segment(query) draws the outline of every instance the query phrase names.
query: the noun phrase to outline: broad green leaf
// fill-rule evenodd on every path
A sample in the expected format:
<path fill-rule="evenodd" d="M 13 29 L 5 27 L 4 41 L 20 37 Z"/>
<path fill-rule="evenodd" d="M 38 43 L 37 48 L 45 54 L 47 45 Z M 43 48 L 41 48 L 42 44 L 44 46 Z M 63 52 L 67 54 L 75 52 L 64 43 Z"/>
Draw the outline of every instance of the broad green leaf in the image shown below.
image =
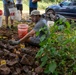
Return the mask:
<path fill-rule="evenodd" d="M 73 68 L 74 72 L 76 72 L 76 64 Z"/>
<path fill-rule="evenodd" d="M 57 66 L 56 62 L 54 61 L 50 63 L 49 66 L 49 70 L 52 74 L 54 72 Z"/>
<path fill-rule="evenodd" d="M 36 55 L 36 59 L 37 57 L 41 57 L 44 51 L 44 50 L 45 49 L 41 48 Z"/>
<path fill-rule="evenodd" d="M 76 42 L 76 37 L 75 35 L 72 39 L 72 42 Z"/>
<path fill-rule="evenodd" d="M 40 40 L 41 42 L 45 40 L 46 36 L 44 35 L 43 35 Z"/>
<path fill-rule="evenodd" d="M 44 55 L 41 59 L 41 61 L 47 61 L 48 58 L 47 55 Z"/>
<path fill-rule="evenodd" d="M 65 29 L 64 33 L 69 34 L 71 34 L 70 30 L 66 29 Z"/>
<path fill-rule="evenodd" d="M 58 26 L 59 31 L 60 30 L 63 30 L 64 29 L 64 25 L 62 25 Z"/>
<path fill-rule="evenodd" d="M 69 27 L 70 29 L 70 24 L 67 20 L 65 23 L 68 29 Z"/>
<path fill-rule="evenodd" d="M 41 66 L 43 66 L 47 63 L 48 57 L 46 55 L 42 57 L 41 60 L 42 61 Z"/>

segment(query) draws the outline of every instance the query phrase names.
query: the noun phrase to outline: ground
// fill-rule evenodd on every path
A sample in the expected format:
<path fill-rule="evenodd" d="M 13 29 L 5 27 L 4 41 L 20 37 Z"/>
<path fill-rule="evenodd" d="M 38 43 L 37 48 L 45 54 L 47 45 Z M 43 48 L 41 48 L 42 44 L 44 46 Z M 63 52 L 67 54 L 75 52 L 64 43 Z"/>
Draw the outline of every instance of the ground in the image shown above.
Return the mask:
<path fill-rule="evenodd" d="M 18 34 L 18 30 L 17 25 L 20 24 L 28 24 L 29 26 L 29 31 L 31 30 L 34 25 L 32 22 L 25 22 L 25 15 L 27 20 L 28 18 L 27 14 L 23 14 L 22 18 L 23 16 L 23 22 L 14 21 L 14 24 L 15 28 L 10 30 L 6 30 L 5 24 L 5 20 L 3 18 L 3 25 L 0 29 L 0 75 L 44 75 L 43 73 L 43 69 L 41 68 L 39 63 L 36 59 L 35 56 L 37 52 L 39 49 L 40 48 L 36 47 L 26 44 L 24 45 L 25 44 L 21 44 L 14 46 L 11 45 L 7 42 L 11 39 L 17 40 L 19 39 Z"/>

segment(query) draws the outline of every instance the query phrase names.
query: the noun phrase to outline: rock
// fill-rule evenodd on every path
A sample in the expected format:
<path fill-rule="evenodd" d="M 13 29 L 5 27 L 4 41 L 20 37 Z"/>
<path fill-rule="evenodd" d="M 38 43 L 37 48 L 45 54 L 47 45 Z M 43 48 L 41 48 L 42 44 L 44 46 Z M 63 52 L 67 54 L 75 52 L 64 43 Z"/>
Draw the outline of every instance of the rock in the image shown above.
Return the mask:
<path fill-rule="evenodd" d="M 10 50 L 14 50 L 14 46 L 9 46 L 8 50 L 9 49 Z"/>
<path fill-rule="evenodd" d="M 18 60 L 14 59 L 12 60 L 8 60 L 6 61 L 8 66 L 13 66 L 18 63 Z"/>
<path fill-rule="evenodd" d="M 32 75 L 36 75 L 36 73 L 34 72 L 32 72 Z"/>
<path fill-rule="evenodd" d="M 21 62 L 22 64 L 33 65 L 34 61 L 34 58 L 31 56 L 26 54 L 24 55 L 23 56 L 21 60 Z"/>
<path fill-rule="evenodd" d="M 26 48 L 22 48 L 21 51 L 22 52 L 28 54 L 32 53 L 30 52 L 32 51 Z"/>
<path fill-rule="evenodd" d="M 4 52 L 0 50 L 0 57 L 4 55 Z"/>
<path fill-rule="evenodd" d="M 17 75 L 18 74 L 22 73 L 21 72 L 21 68 L 16 68 Z"/>
<path fill-rule="evenodd" d="M 26 58 L 26 54 L 24 55 L 23 56 L 20 62 L 22 63 L 20 64 L 28 64 L 29 66 L 29 60 Z"/>
<path fill-rule="evenodd" d="M 33 57 L 29 55 L 27 55 L 27 59 L 29 60 L 29 65 L 33 65 L 34 61 L 34 57 Z"/>
<path fill-rule="evenodd" d="M 2 40 L 2 43 L 7 44 L 7 40 L 8 42 L 7 38 L 6 40 Z"/>
<path fill-rule="evenodd" d="M 11 73 L 14 73 L 15 70 L 13 66 L 11 68 L 10 66 Z"/>
<path fill-rule="evenodd" d="M 16 71 L 11 74 L 14 75 L 19 75 L 21 73 L 21 69 L 20 68 L 16 68 Z"/>
<path fill-rule="evenodd" d="M 28 66 L 23 66 L 23 71 L 26 73 L 28 73 L 29 69 L 28 70 Z"/>
<path fill-rule="evenodd" d="M 10 72 L 10 68 L 6 67 L 8 66 L 3 65 L 1 66 L 0 67 L 0 75 L 8 75 Z"/>
<path fill-rule="evenodd" d="M 5 48 L 5 46 L 2 42 L 1 40 L 0 42 L 0 48 Z"/>
<path fill-rule="evenodd" d="M 39 62 L 37 61 L 35 61 L 35 65 L 38 66 L 39 66 Z"/>
<path fill-rule="evenodd" d="M 4 44 L 4 48 L 7 48 L 7 46 L 8 45 Z"/>
<path fill-rule="evenodd" d="M 43 67 L 42 69 L 39 65 L 39 67 L 35 68 L 35 72 L 39 74 L 43 72 Z"/>
<path fill-rule="evenodd" d="M 4 56 L 6 56 L 10 54 L 10 53 L 11 52 L 6 49 L 2 50 L 4 51 Z"/>
<path fill-rule="evenodd" d="M 30 71 L 28 71 L 27 75 L 32 75 L 32 72 Z"/>
<path fill-rule="evenodd" d="M 13 52 L 14 48 L 14 46 L 12 46 L 9 44 L 7 44 L 7 49 L 12 52 Z"/>
<path fill-rule="evenodd" d="M 18 55 L 20 55 L 20 51 L 18 51 L 14 52 Z"/>
<path fill-rule="evenodd" d="M 14 59 L 18 56 L 16 54 L 12 53 L 10 53 L 9 56 L 10 59 Z"/>

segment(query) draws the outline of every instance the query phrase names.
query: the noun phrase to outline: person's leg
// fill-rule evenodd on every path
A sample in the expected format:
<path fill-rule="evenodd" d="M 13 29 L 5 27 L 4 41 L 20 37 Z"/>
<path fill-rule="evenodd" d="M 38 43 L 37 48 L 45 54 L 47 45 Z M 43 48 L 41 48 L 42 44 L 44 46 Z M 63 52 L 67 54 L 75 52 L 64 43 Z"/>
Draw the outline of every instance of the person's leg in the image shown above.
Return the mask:
<path fill-rule="evenodd" d="M 13 21 L 14 20 L 10 19 L 11 24 L 11 28 L 15 27 L 13 25 Z"/>
<path fill-rule="evenodd" d="M 5 21 L 7 28 L 8 26 L 8 16 L 5 16 Z"/>
<path fill-rule="evenodd" d="M 33 9 L 34 8 L 29 8 L 29 15 L 30 15 Z"/>
<path fill-rule="evenodd" d="M 31 11 L 34 9 L 30 7 L 29 10 L 29 20 L 31 20 Z"/>
<path fill-rule="evenodd" d="M 19 9 L 22 16 L 23 5 L 21 4 L 16 4 L 17 9 L 18 11 Z"/>
<path fill-rule="evenodd" d="M 40 39 L 39 38 L 31 37 L 24 42 L 27 43 L 33 46 L 35 46 L 40 47 L 39 42 L 40 44 Z"/>
<path fill-rule="evenodd" d="M 33 10 L 37 10 L 37 8 L 33 8 Z"/>
<path fill-rule="evenodd" d="M 22 10 L 20 10 L 21 15 L 22 17 Z"/>
<path fill-rule="evenodd" d="M 8 20 L 9 14 L 10 16 L 9 10 L 7 5 L 4 5 L 4 13 L 5 19 L 6 27 L 9 28 L 8 24 Z"/>
<path fill-rule="evenodd" d="M 37 10 L 37 8 L 30 8 L 30 15 L 33 10 Z"/>
<path fill-rule="evenodd" d="M 19 9 L 18 4 L 16 4 L 16 7 L 18 11 Z"/>
<path fill-rule="evenodd" d="M 23 5 L 21 4 L 20 3 L 19 9 L 21 13 L 21 17 L 22 15 Z"/>

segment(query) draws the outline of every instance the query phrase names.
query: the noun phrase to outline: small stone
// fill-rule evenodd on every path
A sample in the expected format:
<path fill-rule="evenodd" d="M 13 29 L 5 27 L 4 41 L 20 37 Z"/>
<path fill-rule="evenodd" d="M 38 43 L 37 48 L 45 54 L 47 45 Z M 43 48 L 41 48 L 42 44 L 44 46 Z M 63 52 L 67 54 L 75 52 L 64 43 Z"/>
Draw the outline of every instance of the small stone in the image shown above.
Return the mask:
<path fill-rule="evenodd" d="M 39 67 L 35 68 L 35 72 L 39 74 L 43 72 L 43 67 L 42 69 L 39 65 Z"/>

